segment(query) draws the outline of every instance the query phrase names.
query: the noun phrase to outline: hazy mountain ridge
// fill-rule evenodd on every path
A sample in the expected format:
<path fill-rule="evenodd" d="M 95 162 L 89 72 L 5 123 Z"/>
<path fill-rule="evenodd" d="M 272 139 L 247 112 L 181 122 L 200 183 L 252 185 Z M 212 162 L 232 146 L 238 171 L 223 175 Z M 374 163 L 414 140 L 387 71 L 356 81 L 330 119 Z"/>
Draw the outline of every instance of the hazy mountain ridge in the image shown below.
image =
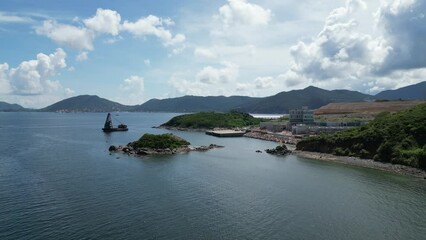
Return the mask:
<path fill-rule="evenodd" d="M 294 90 L 287 92 L 281 92 L 273 96 L 263 98 L 253 103 L 239 106 L 239 110 L 252 113 L 287 113 L 290 109 L 299 108 L 302 106 L 306 106 L 312 109 L 315 109 L 332 102 L 344 102 L 363 101 L 374 98 L 373 96 L 354 91 L 344 90 L 334 90 L 330 91 L 311 86 L 301 90 Z"/>
<path fill-rule="evenodd" d="M 39 110 L 37 111 L 54 112 L 103 112 L 124 111 L 147 112 L 198 112 L 203 111 L 226 112 L 231 110 L 235 110 L 252 113 L 275 113 L 279 114 L 286 113 L 291 109 L 306 106 L 312 109 L 316 109 L 329 103 L 344 102 L 360 102 L 378 99 L 382 100 L 387 99 L 426 100 L 426 81 L 417 84 L 397 89 L 384 91 L 374 96 L 355 91 L 345 90 L 326 90 L 311 86 L 304 89 L 281 92 L 275 95 L 266 97 L 259 98 L 243 96 L 232 96 L 228 97 L 222 96 L 186 96 L 174 98 L 162 99 L 152 99 L 140 105 L 132 106 L 125 105 L 92 95 L 82 95 L 66 99 Z M 26 109 L 16 104 L 9 104 L 4 102 L 0 102 L 0 111 L 36 111 L 31 109 Z"/>
<path fill-rule="evenodd" d="M 5 102 L 1 102 L 0 100 L 0 111 L 24 111 L 28 110 L 23 107 L 17 104 L 12 104 Z"/>
<path fill-rule="evenodd" d="M 420 83 L 408 86 L 393 90 L 388 90 L 378 93 L 378 94 L 374 96 L 378 99 L 397 100 L 397 99 L 412 100 L 426 100 L 426 81 Z"/>
<path fill-rule="evenodd" d="M 258 99 L 258 98 L 249 97 L 243 96 L 232 96 L 228 97 L 222 96 L 209 96 L 205 97 L 199 96 L 184 96 L 182 97 L 165 99 L 161 100 L 157 99 L 152 99 L 143 104 L 136 107 L 133 111 L 154 112 L 195 112 L 206 111 L 225 112 L 234 109 L 243 104 L 248 104 Z"/>

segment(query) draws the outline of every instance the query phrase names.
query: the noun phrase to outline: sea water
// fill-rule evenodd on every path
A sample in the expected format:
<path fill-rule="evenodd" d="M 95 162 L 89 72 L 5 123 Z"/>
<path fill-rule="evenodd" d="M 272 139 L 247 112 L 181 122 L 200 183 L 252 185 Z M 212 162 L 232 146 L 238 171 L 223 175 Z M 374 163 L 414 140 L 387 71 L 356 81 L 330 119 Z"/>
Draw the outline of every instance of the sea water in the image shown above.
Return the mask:
<path fill-rule="evenodd" d="M 426 235 L 426 181 L 379 171 L 305 159 L 292 155 L 281 157 L 265 154 L 264 149 L 275 147 L 276 143 L 246 138 L 217 138 L 197 132 L 183 132 L 152 128 L 165 122 L 177 114 L 153 113 L 113 113 L 115 125 L 122 121 L 129 126 L 129 131 L 106 134 L 101 131 L 106 115 L 102 113 L 0 113 L 0 239 L 423 239 Z M 171 132 L 188 140 L 194 145 L 207 145 L 211 143 L 223 145 L 222 149 L 158 157 L 136 157 L 119 154 L 110 154 L 107 149 L 111 145 L 123 145 L 135 140 L 145 133 L 159 134 Z"/>

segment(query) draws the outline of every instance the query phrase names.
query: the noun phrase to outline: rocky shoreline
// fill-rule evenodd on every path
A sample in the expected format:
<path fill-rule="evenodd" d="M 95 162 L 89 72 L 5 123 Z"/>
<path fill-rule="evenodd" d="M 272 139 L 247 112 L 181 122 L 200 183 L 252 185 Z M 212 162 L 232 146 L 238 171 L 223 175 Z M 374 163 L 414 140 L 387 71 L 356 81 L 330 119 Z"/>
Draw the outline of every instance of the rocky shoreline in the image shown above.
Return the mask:
<path fill-rule="evenodd" d="M 426 172 L 420 169 L 402 165 L 396 164 L 386 163 L 374 161 L 371 159 L 363 159 L 355 157 L 342 156 L 338 156 L 330 154 L 313 152 L 302 151 L 298 150 L 292 150 L 290 154 L 294 154 L 302 157 L 317 160 L 340 163 L 349 165 L 354 166 L 362 167 L 379 170 L 410 176 L 426 179 Z M 288 144 L 291 145 L 297 145 L 297 139 L 290 138 L 286 136 L 277 134 L 266 133 L 252 132 L 248 132 L 243 136 L 245 137 Z M 206 129 L 191 129 L 181 128 L 159 127 L 161 128 L 165 128 L 169 130 L 190 131 L 194 131 L 199 132 L 206 131 Z M 271 151 L 271 154 L 282 155 L 289 154 L 288 151 L 282 154 Z M 182 152 L 187 152 L 187 150 L 183 150 Z M 258 150 L 257 152 L 262 152 Z"/>
<path fill-rule="evenodd" d="M 172 149 L 169 148 L 161 149 L 142 148 L 134 149 L 133 147 L 125 145 L 125 146 L 120 145 L 118 146 L 111 145 L 109 148 L 110 153 L 121 153 L 129 155 L 141 156 L 164 155 L 170 155 L 182 153 L 187 153 L 193 151 L 198 151 L 200 152 L 218 148 L 222 148 L 225 146 L 222 146 L 214 144 L 210 144 L 209 146 L 188 146 Z"/>
<path fill-rule="evenodd" d="M 298 156 L 311 159 L 323 161 L 333 162 L 345 164 L 353 166 L 363 167 L 373 169 L 389 172 L 426 179 L 426 171 L 419 169 L 407 166 L 395 164 L 378 162 L 374 161 L 370 159 L 362 159 L 355 157 L 337 156 L 330 154 L 294 150 L 292 153 Z"/>
<path fill-rule="evenodd" d="M 203 132 L 211 130 L 212 129 L 207 129 L 191 128 L 185 128 L 177 127 L 161 126 L 153 126 L 152 128 L 164 129 L 168 130 L 177 131 L 196 132 Z"/>
<path fill-rule="evenodd" d="M 297 143 L 297 140 L 281 134 L 266 133 L 252 132 L 248 132 L 243 136 L 246 137 L 263 140 L 277 142 L 289 144 L 294 145 Z"/>
<path fill-rule="evenodd" d="M 244 137 L 252 138 L 257 139 L 276 142 L 284 143 L 294 145 L 297 143 L 297 139 L 285 135 L 273 133 L 263 133 L 251 131 L 249 130 L 248 132 L 244 134 Z M 197 129 L 191 128 L 167 127 L 163 126 L 162 126 L 156 126 L 152 128 L 157 128 L 170 130 L 177 131 L 198 132 L 203 132 L 215 130 L 215 129 L 203 129 L 195 128 Z M 218 128 L 216 129 L 222 130 L 224 129 L 222 128 Z"/>

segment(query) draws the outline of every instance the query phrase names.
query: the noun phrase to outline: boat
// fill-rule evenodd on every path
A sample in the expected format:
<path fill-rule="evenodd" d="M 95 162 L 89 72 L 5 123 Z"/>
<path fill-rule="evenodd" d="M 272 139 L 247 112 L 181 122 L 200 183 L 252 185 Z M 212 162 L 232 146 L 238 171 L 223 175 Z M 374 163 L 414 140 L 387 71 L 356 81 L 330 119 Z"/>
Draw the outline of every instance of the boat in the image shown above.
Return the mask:
<path fill-rule="evenodd" d="M 108 113 L 104 126 L 105 127 L 101 129 L 105 132 L 126 131 L 128 131 L 128 126 L 122 123 L 121 123 L 116 127 L 113 126 L 111 115 L 112 114 Z"/>

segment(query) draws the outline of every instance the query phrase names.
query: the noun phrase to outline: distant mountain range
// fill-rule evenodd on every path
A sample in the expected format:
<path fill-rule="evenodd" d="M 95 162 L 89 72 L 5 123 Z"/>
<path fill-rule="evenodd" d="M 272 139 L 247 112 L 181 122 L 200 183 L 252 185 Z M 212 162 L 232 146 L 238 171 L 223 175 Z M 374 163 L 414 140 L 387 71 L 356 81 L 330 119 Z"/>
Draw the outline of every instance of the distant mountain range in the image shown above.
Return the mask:
<path fill-rule="evenodd" d="M 332 102 L 350 102 L 363 101 L 374 98 L 372 96 L 360 93 L 360 92 L 345 90 L 336 90 L 330 91 L 311 86 L 301 90 L 295 90 L 287 92 L 282 92 L 270 97 L 261 98 L 249 103 L 238 106 L 237 109 L 244 112 L 255 113 L 286 113 L 291 109 L 299 108 L 302 106 L 306 106 L 311 109 L 315 109 Z"/>
<path fill-rule="evenodd" d="M 233 96 L 229 97 L 219 96 L 210 96 L 206 97 L 196 96 L 185 96 L 176 98 L 162 99 L 152 99 L 140 105 L 132 106 L 125 105 L 95 96 L 87 95 L 83 95 L 66 99 L 37 111 L 54 112 L 102 112 L 125 111 L 148 112 L 192 112 L 209 111 L 224 112 L 232 110 L 237 110 L 252 113 L 287 113 L 289 109 L 300 108 L 298 107 L 306 106 L 312 109 L 316 109 L 327 104 L 337 102 L 356 102 L 369 101 L 378 99 L 383 100 L 391 100 L 398 99 L 411 100 L 415 99 L 420 100 L 426 100 L 426 82 L 417 84 L 394 90 L 384 91 L 374 96 L 355 91 L 345 90 L 333 90 L 331 91 L 311 86 L 304 89 L 285 92 L 281 92 L 275 95 L 261 98 L 257 98 L 242 96 Z M 21 111 L 26 109 L 18 105 L 0 102 L 0 111 Z"/>
<path fill-rule="evenodd" d="M 426 81 L 420 83 L 408 86 L 394 90 L 388 90 L 378 93 L 378 94 L 374 96 L 378 99 L 397 100 L 397 99 L 412 100 L 426 100 Z"/>
<path fill-rule="evenodd" d="M 148 101 L 143 104 L 136 107 L 133 111 L 154 112 L 194 112 L 207 111 L 224 112 L 228 111 L 232 109 L 237 109 L 239 106 L 253 103 L 261 98 L 256 98 L 241 96 L 233 96 L 229 97 L 219 96 L 209 96 L 205 97 L 197 96 L 184 96 L 182 97 L 165 99 L 161 100 L 157 99 L 152 99 Z"/>
<path fill-rule="evenodd" d="M 19 111 L 24 111 L 27 110 L 23 107 L 17 104 L 11 104 L 4 102 L 0 102 L 0 111 L 10 111 L 14 112 Z"/>

